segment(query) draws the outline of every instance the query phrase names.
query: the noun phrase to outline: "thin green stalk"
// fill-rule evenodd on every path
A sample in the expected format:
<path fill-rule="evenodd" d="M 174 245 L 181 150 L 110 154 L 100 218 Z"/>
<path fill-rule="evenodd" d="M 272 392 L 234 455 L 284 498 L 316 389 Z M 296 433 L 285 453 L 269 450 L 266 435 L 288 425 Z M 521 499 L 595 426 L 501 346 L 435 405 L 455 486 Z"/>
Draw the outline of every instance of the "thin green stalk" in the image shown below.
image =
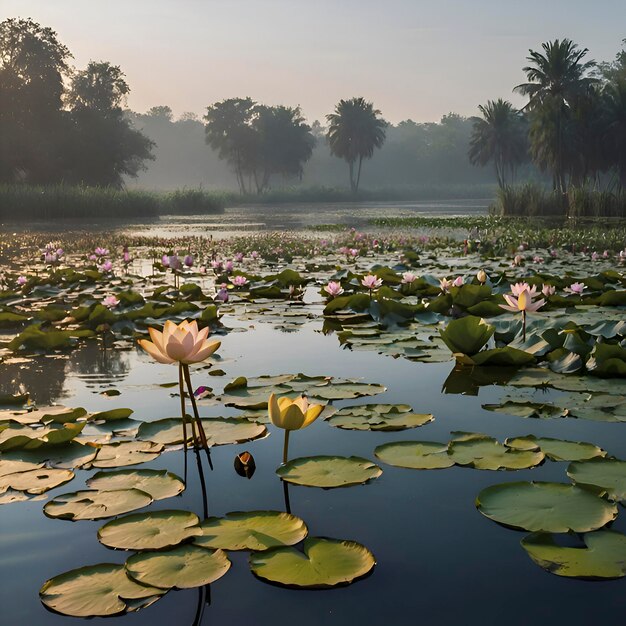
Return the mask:
<path fill-rule="evenodd" d="M 184 393 L 183 374 L 182 364 L 179 362 L 179 387 L 181 406 L 181 414 L 183 433 L 184 459 L 184 478 L 186 484 L 188 467 L 187 452 L 187 438 L 186 417 Z M 194 441 L 194 447 L 195 445 L 195 439 Z"/>
<path fill-rule="evenodd" d="M 290 430 L 286 429 L 285 430 L 284 444 L 283 453 L 283 464 L 287 463 L 288 453 L 289 438 Z"/>
<path fill-rule="evenodd" d="M 208 441 L 199 414 L 193 390 L 189 368 L 188 364 L 182 364 L 184 376 L 187 383 L 188 392 L 191 402 L 193 410 L 195 421 L 202 446 L 206 452 L 209 465 L 212 470 L 213 468 Z"/>

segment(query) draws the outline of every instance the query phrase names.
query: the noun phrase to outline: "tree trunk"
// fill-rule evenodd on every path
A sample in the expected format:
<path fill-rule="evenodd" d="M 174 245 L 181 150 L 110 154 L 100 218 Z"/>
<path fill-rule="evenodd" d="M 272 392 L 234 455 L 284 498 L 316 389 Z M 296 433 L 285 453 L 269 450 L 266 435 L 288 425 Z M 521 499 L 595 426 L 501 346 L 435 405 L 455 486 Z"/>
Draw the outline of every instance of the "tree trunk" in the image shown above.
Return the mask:
<path fill-rule="evenodd" d="M 360 184 L 361 170 L 363 157 L 359 155 L 359 160 L 358 171 L 355 188 L 355 191 L 358 192 L 359 184 Z"/>
<path fill-rule="evenodd" d="M 349 162 L 349 170 L 350 184 L 351 190 L 353 194 L 356 193 L 354 177 L 354 161 L 352 160 L 350 161 Z"/>

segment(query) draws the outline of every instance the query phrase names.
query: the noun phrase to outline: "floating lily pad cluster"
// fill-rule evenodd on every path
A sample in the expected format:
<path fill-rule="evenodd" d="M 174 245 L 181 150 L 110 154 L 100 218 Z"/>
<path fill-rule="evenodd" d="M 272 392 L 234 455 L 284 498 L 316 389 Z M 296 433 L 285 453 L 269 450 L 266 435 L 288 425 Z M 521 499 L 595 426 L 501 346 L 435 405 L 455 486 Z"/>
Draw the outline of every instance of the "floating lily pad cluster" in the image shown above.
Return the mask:
<path fill-rule="evenodd" d="M 605 456 L 606 452 L 594 444 L 547 438 L 539 438 L 531 435 L 506 439 L 503 445 L 490 436 L 477 433 L 453 433 L 453 438 L 448 444 L 425 441 L 403 441 L 386 443 L 375 448 L 375 456 L 388 465 L 413 469 L 444 469 L 455 465 L 484 470 L 517 470 L 534 468 L 543 463 L 546 458 L 555 461 L 571 461 L 586 460 Z"/>
<path fill-rule="evenodd" d="M 626 536 L 616 531 L 604 529 L 618 516 L 617 504 L 626 498 L 626 461 L 599 456 L 572 462 L 566 472 L 574 483 L 526 482 L 507 483 L 486 488 L 476 497 L 476 506 L 483 515 L 505 526 L 519 530 L 531 531 L 530 535 L 521 540 L 521 544 L 533 561 L 548 571 L 561 576 L 588 579 L 606 579 L 626 576 Z M 578 545 L 569 545 L 560 538 L 561 533 L 577 534 Z M 552 447 L 553 454 L 562 455 L 563 447 Z M 548 445 L 553 445 L 553 440 L 549 440 Z"/>
<path fill-rule="evenodd" d="M 81 568 L 56 576 L 45 583 L 40 590 L 41 601 L 51 609 L 62 614 L 80 617 L 108 616 L 145 608 L 171 590 L 198 587 L 213 583 L 226 574 L 231 566 L 227 551 L 250 551 L 249 563 L 252 573 L 262 580 L 288 587 L 322 589 L 350 583 L 368 574 L 375 565 L 375 558 L 368 549 L 355 542 L 307 536 L 308 530 L 304 521 L 294 515 L 277 511 L 232 512 L 223 517 L 210 517 L 202 522 L 195 514 L 178 509 L 128 515 L 106 523 L 98 532 L 98 538 L 104 545 L 121 550 L 135 550 L 123 565 L 101 564 Z M 303 552 L 291 547 L 304 540 Z"/>

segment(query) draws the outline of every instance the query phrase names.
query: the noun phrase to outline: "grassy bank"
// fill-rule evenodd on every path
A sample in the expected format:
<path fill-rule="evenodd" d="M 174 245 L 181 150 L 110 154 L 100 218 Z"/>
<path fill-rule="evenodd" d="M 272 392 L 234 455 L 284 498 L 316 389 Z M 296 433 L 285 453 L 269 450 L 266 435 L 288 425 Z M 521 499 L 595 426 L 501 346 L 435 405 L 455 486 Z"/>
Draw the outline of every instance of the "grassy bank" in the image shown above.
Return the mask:
<path fill-rule="evenodd" d="M 71 186 L 58 185 L 54 186 L 0 185 L 0 220 L 7 221 L 66 219 L 92 219 L 99 220 L 142 217 L 152 217 L 162 214 L 218 213 L 224 210 L 225 195 L 211 193 L 200 190 L 179 190 L 168 193 L 161 193 L 136 190 L 121 190 L 110 188 Z"/>
<path fill-rule="evenodd" d="M 233 192 L 222 194 L 226 199 L 228 205 L 307 203 L 381 202 L 399 202 L 464 199 L 491 199 L 496 197 L 496 186 L 491 184 L 435 184 L 431 185 L 421 185 L 362 189 L 355 195 L 348 188 L 334 187 L 294 187 L 269 190 L 259 195 L 255 194 L 243 195 Z"/>
<path fill-rule="evenodd" d="M 500 215 L 509 216 L 560 216 L 574 218 L 593 218 L 602 217 L 621 218 L 626 217 L 626 193 L 619 191 L 614 192 L 598 190 L 592 190 L 582 187 L 572 187 L 564 194 L 533 184 L 529 183 L 524 185 L 510 186 L 498 190 L 496 201 L 490 208 L 490 212 Z"/>

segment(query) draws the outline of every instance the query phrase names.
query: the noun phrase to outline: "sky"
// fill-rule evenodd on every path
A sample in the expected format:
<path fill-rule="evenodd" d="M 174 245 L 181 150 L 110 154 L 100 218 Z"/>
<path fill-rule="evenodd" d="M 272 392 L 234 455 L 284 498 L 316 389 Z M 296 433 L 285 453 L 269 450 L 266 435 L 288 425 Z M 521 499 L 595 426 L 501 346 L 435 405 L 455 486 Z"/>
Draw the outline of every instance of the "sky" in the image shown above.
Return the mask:
<path fill-rule="evenodd" d="M 268 105 L 300 106 L 308 121 L 323 120 L 340 98 L 365 97 L 393 124 L 408 118 L 421 122 L 438 120 L 448 112 L 474 116 L 478 105 L 502 96 L 521 106 L 524 101 L 510 90 L 525 79 L 522 71 L 529 48 L 536 49 L 548 39 L 568 37 L 589 50 L 590 58 L 612 61 L 626 35 L 626 0 L 331 0 L 0 0 L 0 18 L 27 17 L 53 29 L 74 54 L 74 65 L 81 69 L 91 60 L 105 60 L 122 67 L 131 89 L 127 106 L 141 113 L 155 105 L 169 105 L 176 115 L 189 111 L 203 116 L 207 106 L 224 98 L 249 96 Z"/>

